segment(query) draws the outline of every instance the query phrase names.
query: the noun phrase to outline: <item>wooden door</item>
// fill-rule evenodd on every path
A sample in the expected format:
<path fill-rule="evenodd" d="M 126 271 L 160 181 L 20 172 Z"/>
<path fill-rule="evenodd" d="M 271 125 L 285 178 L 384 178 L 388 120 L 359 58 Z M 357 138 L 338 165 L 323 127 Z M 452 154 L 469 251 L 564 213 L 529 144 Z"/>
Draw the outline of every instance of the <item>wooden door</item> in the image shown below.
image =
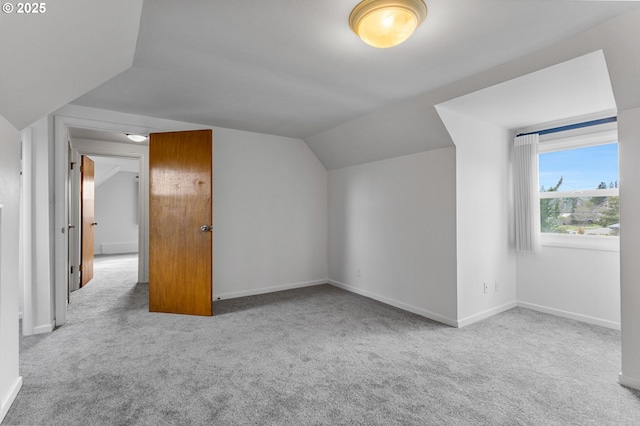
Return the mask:
<path fill-rule="evenodd" d="M 95 221 L 95 212 L 94 208 L 95 200 L 94 163 L 88 156 L 81 156 L 81 243 L 81 262 L 80 269 L 81 279 L 80 283 L 81 287 L 85 286 L 93 277 L 94 247 L 94 228 L 97 224 Z"/>
<path fill-rule="evenodd" d="M 212 312 L 212 224 L 212 130 L 194 131 L 151 134 L 149 152 L 150 187 L 149 204 L 149 311 L 160 312 L 211 316 Z"/>

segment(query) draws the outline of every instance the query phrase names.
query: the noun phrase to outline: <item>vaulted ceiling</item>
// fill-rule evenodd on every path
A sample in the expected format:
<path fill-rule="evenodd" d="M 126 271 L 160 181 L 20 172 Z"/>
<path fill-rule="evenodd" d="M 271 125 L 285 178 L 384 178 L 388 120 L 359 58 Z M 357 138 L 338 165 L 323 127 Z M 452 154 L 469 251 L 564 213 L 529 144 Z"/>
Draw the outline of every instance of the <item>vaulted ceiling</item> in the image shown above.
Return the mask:
<path fill-rule="evenodd" d="M 427 0 L 428 18 L 408 42 L 391 49 L 375 49 L 363 43 L 349 28 L 347 19 L 357 0 L 300 1 L 296 0 L 191 1 L 155 0 L 144 2 L 138 42 L 132 68 L 74 101 L 76 104 L 190 122 L 300 138 L 305 138 L 397 101 L 407 99 L 532 52 L 637 6 L 634 2 L 487 0 Z"/>
<path fill-rule="evenodd" d="M 22 129 L 42 117 L 131 67 L 133 60 L 140 22 L 142 0 L 60 0 L 53 2 L 44 2 L 45 12 L 37 14 L 19 14 L 15 9 L 13 13 L 0 12 L 0 113 L 18 129 Z"/>
<path fill-rule="evenodd" d="M 392 49 L 375 49 L 362 42 L 349 28 L 348 15 L 359 0 L 302 1 L 298 0 L 191 0 L 187 2 L 168 0 L 146 0 L 143 4 L 134 56 L 131 67 L 73 100 L 74 104 L 219 127 L 224 127 L 304 139 L 328 169 L 434 148 L 451 143 L 441 123 L 435 124 L 416 106 L 425 102 L 419 96 L 531 54 L 588 29 L 602 22 L 640 7 L 636 1 L 506 0 L 426 0 L 429 12 L 425 22 L 408 41 Z M 131 16 L 108 15 L 104 18 L 112 31 L 106 31 L 104 22 L 97 26 L 107 38 L 130 31 Z M 91 56 L 95 63 L 103 67 L 118 44 L 112 44 L 101 59 L 98 51 Z M 394 108 L 397 119 L 393 126 L 370 126 L 385 119 L 390 108 Z M 418 130 L 423 133 L 425 119 L 431 127 L 433 143 L 416 137 Z M 77 27 L 79 37 L 101 18 L 92 14 L 92 21 Z M 105 72 L 98 71 L 82 88 L 101 83 Z M 382 148 L 380 143 L 370 143 L 377 138 L 392 143 L 402 140 L 397 146 Z M 120 46 L 127 53 L 132 43 L 122 38 Z M 79 49 L 86 49 L 90 42 L 77 41 Z M 65 0 L 64 3 L 77 3 L 81 0 Z"/>

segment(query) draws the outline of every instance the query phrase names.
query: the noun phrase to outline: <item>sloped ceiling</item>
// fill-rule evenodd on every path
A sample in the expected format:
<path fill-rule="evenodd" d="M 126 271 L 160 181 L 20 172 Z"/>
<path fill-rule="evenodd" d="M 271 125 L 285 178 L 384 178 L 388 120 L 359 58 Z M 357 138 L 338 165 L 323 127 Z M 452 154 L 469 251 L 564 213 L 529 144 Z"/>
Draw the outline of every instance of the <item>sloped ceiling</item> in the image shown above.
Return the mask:
<path fill-rule="evenodd" d="M 139 173 L 139 161 L 136 159 L 109 157 L 91 155 L 90 157 L 94 162 L 94 179 L 96 188 L 100 186 L 116 175 L 118 173 L 122 172 Z"/>
<path fill-rule="evenodd" d="M 350 11 L 359 1 L 327 0 L 319 2 L 291 0 L 189 1 L 156 0 L 145 2 L 133 67 L 72 102 L 79 105 L 202 124 L 300 138 L 305 140 L 327 168 L 331 169 L 451 145 L 451 141 L 434 108 L 418 107 L 431 101 L 420 96 L 546 47 L 640 6 L 637 2 L 541 0 L 426 0 L 429 12 L 425 22 L 407 42 L 393 49 L 375 49 L 365 44 L 352 33 L 347 22 Z"/>
<path fill-rule="evenodd" d="M 629 41 L 640 39 L 640 10 L 635 10 L 595 26 L 534 53 L 497 66 L 408 100 L 400 101 L 304 139 L 328 169 L 332 169 L 450 146 L 454 144 L 436 110 L 437 105 L 447 108 L 447 102 L 464 96 L 464 101 L 449 107 L 508 128 L 517 128 L 549 121 L 560 121 L 579 116 L 601 113 L 603 108 L 622 110 L 640 107 L 640 80 L 636 77 L 640 71 L 640 44 Z M 518 112 L 513 97 L 523 98 L 532 94 L 536 95 L 530 105 Z M 583 56 L 587 59 L 573 61 Z M 493 104 L 492 97 L 499 100 Z M 496 120 L 501 112 L 504 116 Z"/>
<path fill-rule="evenodd" d="M 0 113 L 18 129 L 22 129 L 47 114 L 108 80 L 130 67 L 133 61 L 142 7 L 142 0 L 57 0 L 38 4 L 46 4 L 45 12 L 37 14 L 19 14 L 16 9 L 11 13 L 0 13 Z"/>
<path fill-rule="evenodd" d="M 535 53 L 615 17 L 640 7 L 636 1 L 510 0 L 426 0 L 429 13 L 426 21 L 407 42 L 393 49 L 375 49 L 363 43 L 350 30 L 346 19 L 358 0 L 301 1 L 297 0 L 192 0 L 188 2 L 157 0 L 144 2 L 132 68 L 125 58 L 132 50 L 130 39 L 138 18 L 128 6 L 130 1 L 95 2 L 66 0 L 70 15 L 44 27 L 19 28 L 13 16 L 1 18 L 12 23 L 12 33 L 24 36 L 27 41 L 12 45 L 2 40 L 3 57 L 17 57 L 19 65 L 2 65 L 23 90 L 14 91 L 3 78 L 2 94 L 0 112 L 21 126 L 32 120 L 32 108 L 24 98 L 44 97 L 38 117 L 61 99 L 85 93 L 71 102 L 79 105 L 200 124 L 300 138 L 305 141 L 327 168 L 331 169 L 453 145 L 435 110 L 434 105 L 464 94 L 464 82 L 480 74 L 480 80 L 491 81 L 487 74 L 497 67 Z M 85 92 L 119 70 L 126 70 L 91 91 Z M 39 89 L 23 87 L 39 78 L 44 80 Z M 58 43 L 40 41 L 50 35 Z M 27 69 L 27 77 L 20 76 L 20 68 Z M 60 47 L 65 40 L 69 49 Z"/>
<path fill-rule="evenodd" d="M 296 0 L 190 1 L 157 0 L 144 2 L 140 32 L 133 67 L 110 81 L 75 100 L 75 104 L 195 123 L 301 138 L 306 138 L 393 103 L 413 97 L 530 53 L 638 6 L 635 2 L 507 0 L 427 0 L 429 13 L 426 21 L 407 42 L 393 49 L 375 49 L 365 44 L 350 31 L 347 19 L 357 0 L 300 1 Z"/>
<path fill-rule="evenodd" d="M 451 110 L 508 129 L 524 129 L 537 124 L 548 123 L 571 117 L 585 117 L 595 113 L 607 112 L 615 115 L 616 103 L 613 93 L 604 54 L 599 50 L 565 62 L 469 94 L 437 105 L 437 107 Z"/>

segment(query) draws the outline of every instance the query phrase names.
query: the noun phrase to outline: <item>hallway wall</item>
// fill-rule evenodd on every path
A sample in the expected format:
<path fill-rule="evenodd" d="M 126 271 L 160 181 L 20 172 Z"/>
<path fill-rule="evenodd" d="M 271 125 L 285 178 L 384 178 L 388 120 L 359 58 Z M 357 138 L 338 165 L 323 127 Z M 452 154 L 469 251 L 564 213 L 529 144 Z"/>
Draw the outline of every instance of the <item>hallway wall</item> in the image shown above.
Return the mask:
<path fill-rule="evenodd" d="M 94 254 L 105 254 L 132 253 L 138 251 L 138 186 L 137 173 L 129 172 L 119 172 L 100 185 L 95 188 L 95 220 L 98 224 L 95 228 L 95 247 Z"/>
<path fill-rule="evenodd" d="M 21 139 L 20 134 L 4 117 L 0 116 L 0 274 L 0 423 L 5 416 L 22 385 L 22 379 L 19 375 L 19 324 L 18 320 L 19 300 L 19 280 L 18 271 L 20 246 L 19 241 L 19 213 L 20 161 Z"/>

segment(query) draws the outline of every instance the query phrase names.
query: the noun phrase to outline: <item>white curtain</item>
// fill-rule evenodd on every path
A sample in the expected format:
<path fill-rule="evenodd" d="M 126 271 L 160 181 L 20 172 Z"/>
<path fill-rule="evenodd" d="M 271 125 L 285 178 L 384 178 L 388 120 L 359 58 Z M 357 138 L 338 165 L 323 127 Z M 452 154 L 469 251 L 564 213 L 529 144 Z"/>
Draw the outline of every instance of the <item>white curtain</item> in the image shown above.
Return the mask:
<path fill-rule="evenodd" d="M 540 252 L 541 246 L 540 216 L 538 166 L 538 148 L 539 134 L 533 134 L 516 137 L 514 141 L 515 206 L 516 246 L 518 251 L 527 252 Z"/>

